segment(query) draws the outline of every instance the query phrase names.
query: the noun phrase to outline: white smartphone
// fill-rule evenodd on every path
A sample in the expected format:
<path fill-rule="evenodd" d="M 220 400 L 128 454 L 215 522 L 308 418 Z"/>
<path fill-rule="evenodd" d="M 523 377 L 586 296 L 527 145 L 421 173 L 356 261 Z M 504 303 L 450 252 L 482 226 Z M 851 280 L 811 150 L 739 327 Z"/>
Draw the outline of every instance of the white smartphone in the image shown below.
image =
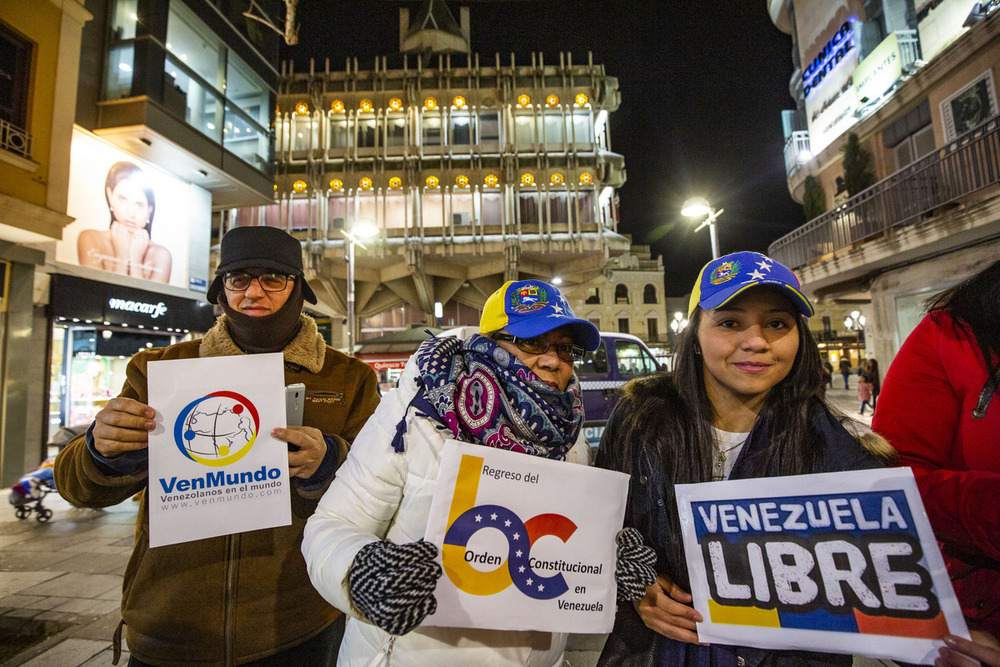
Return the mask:
<path fill-rule="evenodd" d="M 302 382 L 285 386 L 285 393 L 286 419 L 287 426 L 302 426 L 303 412 L 305 396 L 305 386 Z"/>

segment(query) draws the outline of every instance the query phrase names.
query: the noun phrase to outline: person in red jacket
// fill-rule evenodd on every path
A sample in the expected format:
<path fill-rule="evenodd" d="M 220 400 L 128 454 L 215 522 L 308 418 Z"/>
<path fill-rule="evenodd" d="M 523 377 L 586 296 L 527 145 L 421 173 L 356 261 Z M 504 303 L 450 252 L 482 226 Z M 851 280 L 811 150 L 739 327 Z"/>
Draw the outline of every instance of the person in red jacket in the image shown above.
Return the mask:
<path fill-rule="evenodd" d="M 966 281 L 940 294 L 929 304 L 928 313 L 904 343 L 885 376 L 872 426 L 898 450 L 900 464 L 912 468 L 969 628 L 1000 636 L 1000 431 L 1000 261 L 996 261 Z"/>

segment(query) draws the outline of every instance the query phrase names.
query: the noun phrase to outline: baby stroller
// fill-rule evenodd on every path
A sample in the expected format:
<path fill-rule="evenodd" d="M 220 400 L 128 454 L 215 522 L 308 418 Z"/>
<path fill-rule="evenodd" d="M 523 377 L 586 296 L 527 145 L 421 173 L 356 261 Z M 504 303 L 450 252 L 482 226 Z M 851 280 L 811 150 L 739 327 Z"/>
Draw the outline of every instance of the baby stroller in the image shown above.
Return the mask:
<path fill-rule="evenodd" d="M 39 523 L 43 523 L 49 521 L 53 514 L 52 510 L 43 506 L 42 501 L 48 493 L 55 491 L 53 467 L 55 457 L 50 457 L 43 462 L 40 467 L 24 475 L 11 489 L 9 500 L 10 504 L 14 506 L 16 519 L 25 520 L 34 512 Z"/>

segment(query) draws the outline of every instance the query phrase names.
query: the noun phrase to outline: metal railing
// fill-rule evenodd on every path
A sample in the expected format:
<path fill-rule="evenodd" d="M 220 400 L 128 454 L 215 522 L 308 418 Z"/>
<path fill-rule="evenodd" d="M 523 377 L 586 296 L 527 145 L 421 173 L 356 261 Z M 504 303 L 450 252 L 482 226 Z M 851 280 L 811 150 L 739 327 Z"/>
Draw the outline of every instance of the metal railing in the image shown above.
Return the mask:
<path fill-rule="evenodd" d="M 769 256 L 789 267 L 800 267 L 812 261 L 851 247 L 857 243 L 932 215 L 938 208 L 1000 182 L 1000 115 L 997 115 L 945 146 L 914 162 L 853 197 L 837 208 L 824 214 L 772 243 L 768 250 Z"/>
<path fill-rule="evenodd" d="M 0 119 L 0 150 L 4 150 L 15 154 L 26 159 L 31 159 L 32 135 L 25 130 L 4 120 Z"/>

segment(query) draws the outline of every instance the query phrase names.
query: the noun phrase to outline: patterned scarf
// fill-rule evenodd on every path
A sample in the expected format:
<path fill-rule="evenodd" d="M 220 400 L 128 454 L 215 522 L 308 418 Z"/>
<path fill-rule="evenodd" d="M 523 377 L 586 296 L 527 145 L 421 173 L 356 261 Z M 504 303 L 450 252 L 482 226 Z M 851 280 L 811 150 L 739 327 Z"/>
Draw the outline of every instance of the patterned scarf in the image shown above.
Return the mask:
<path fill-rule="evenodd" d="M 583 419 L 583 409 L 579 383 L 574 373 L 566 391 L 557 391 L 547 385 L 516 357 L 490 339 L 476 334 L 464 341 L 452 336 L 427 339 L 416 352 L 419 389 L 409 406 L 448 429 L 454 438 L 467 442 L 561 460 L 576 441 Z M 402 436 L 406 428 L 404 414 L 392 443 L 396 452 L 403 452 Z"/>

